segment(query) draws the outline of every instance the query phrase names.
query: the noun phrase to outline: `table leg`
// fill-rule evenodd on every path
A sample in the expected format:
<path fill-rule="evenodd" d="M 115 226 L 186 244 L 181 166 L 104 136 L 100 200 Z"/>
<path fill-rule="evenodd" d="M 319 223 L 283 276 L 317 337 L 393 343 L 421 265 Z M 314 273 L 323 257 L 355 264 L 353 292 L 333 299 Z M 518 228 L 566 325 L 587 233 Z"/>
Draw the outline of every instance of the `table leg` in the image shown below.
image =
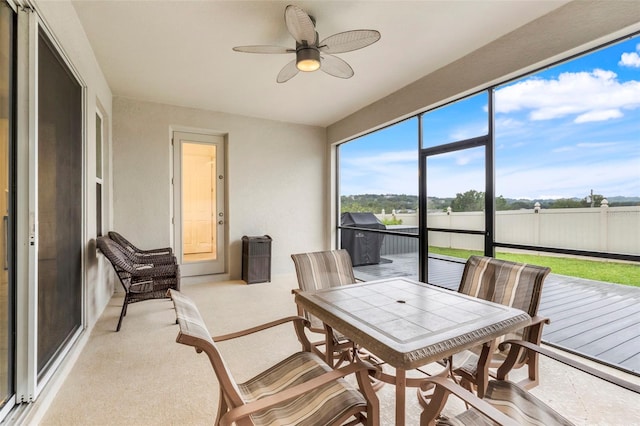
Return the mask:
<path fill-rule="evenodd" d="M 326 363 L 334 369 L 333 356 L 334 349 L 333 340 L 333 331 L 331 327 L 326 324 L 324 324 L 325 331 L 325 335 Z"/>
<path fill-rule="evenodd" d="M 397 367 L 395 377 L 396 377 L 396 381 L 395 385 L 396 389 L 396 417 L 395 426 L 404 426 L 405 422 L 406 396 L 406 371 Z"/>

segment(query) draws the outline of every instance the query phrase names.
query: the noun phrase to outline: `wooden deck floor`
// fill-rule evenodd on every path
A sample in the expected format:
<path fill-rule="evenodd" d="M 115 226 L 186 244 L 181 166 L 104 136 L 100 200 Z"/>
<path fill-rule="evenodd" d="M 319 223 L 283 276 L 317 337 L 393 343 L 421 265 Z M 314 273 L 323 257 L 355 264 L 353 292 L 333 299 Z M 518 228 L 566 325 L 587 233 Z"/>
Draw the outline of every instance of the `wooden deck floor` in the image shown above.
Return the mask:
<path fill-rule="evenodd" d="M 543 342 L 603 363 L 640 377 L 640 288 L 613 284 L 560 275 L 551 273 L 545 281 L 539 313 L 551 319 L 551 324 L 544 327 Z M 354 268 L 357 277 L 366 281 L 395 276 L 403 276 L 417 279 L 417 257 L 415 253 L 405 255 L 385 256 L 385 261 L 378 265 L 358 266 Z M 464 264 L 441 259 L 429 258 L 429 282 L 454 290 L 458 288 Z"/>

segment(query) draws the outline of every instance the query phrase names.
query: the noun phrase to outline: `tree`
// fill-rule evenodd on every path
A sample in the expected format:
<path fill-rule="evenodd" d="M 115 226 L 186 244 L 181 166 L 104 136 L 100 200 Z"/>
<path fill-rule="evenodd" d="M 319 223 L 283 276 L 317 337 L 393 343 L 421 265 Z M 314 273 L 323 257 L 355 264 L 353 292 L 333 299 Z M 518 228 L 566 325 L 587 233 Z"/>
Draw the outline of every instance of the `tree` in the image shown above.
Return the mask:
<path fill-rule="evenodd" d="M 605 197 L 602 195 L 598 194 L 594 194 L 588 196 L 583 199 L 585 208 L 586 207 L 598 207 L 601 205 L 602 201 Z"/>
<path fill-rule="evenodd" d="M 497 211 L 510 210 L 511 208 L 508 204 L 506 199 L 501 195 L 496 198 L 495 205 L 496 212 Z"/>
<path fill-rule="evenodd" d="M 547 207 L 553 209 L 562 208 L 576 208 L 585 207 L 586 203 L 584 199 L 582 200 L 561 198 L 551 202 Z"/>
<path fill-rule="evenodd" d="M 532 201 L 527 201 L 519 200 L 510 204 L 510 208 L 508 208 L 512 210 L 529 209 L 533 209 L 534 207 L 534 202 Z"/>
<path fill-rule="evenodd" d="M 479 192 L 475 190 L 470 190 L 464 193 L 457 193 L 455 199 L 451 203 L 451 207 L 454 212 L 484 211 L 484 200 L 485 196 L 484 192 Z"/>

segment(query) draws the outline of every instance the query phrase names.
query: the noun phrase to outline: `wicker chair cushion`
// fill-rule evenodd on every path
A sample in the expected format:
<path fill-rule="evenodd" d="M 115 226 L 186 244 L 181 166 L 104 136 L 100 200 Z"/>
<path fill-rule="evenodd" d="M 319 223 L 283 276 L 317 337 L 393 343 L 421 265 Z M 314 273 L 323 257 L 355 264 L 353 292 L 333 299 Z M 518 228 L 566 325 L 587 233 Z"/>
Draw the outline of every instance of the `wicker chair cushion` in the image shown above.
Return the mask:
<path fill-rule="evenodd" d="M 280 405 L 251 416 L 253 422 L 257 425 L 286 425 L 293 424 L 303 426 L 328 425 L 332 424 L 340 417 L 348 411 L 357 406 L 366 407 L 366 402 L 361 393 L 350 385 L 343 379 L 330 383 L 304 395 L 286 402 Z M 314 354 L 307 352 L 299 352 L 282 361 L 249 381 L 238 385 L 245 400 L 250 402 L 272 394 L 280 392 L 295 385 L 301 384 L 332 369 Z"/>
<path fill-rule="evenodd" d="M 496 408 L 522 425 L 532 426 L 574 425 L 572 423 L 530 393 L 509 381 L 490 381 L 484 399 Z M 441 418 L 435 423 L 440 426 L 477 425 L 491 425 L 495 424 L 475 410 L 471 409 L 453 418 Z"/>

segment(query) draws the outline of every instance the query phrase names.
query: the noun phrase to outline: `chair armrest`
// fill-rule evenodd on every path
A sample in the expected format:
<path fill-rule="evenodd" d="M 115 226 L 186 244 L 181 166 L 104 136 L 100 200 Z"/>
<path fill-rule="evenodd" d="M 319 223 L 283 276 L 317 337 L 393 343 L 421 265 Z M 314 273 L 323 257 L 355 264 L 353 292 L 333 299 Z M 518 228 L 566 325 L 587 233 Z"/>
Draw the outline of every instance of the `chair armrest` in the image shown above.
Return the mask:
<path fill-rule="evenodd" d="M 426 379 L 420 387 L 427 388 L 435 384 L 435 390 L 421 416 L 421 425 L 433 425 L 436 417 L 440 414 L 450 394 L 454 395 L 473 407 L 488 418 L 497 423 L 504 426 L 515 426 L 520 424 L 504 414 L 488 403 L 449 379 L 441 377 L 431 377 Z"/>
<path fill-rule="evenodd" d="M 544 317 L 539 315 L 535 315 L 531 320 L 530 324 L 527 326 L 530 327 L 540 324 L 549 324 L 552 322 L 551 321 L 548 317 Z"/>
<path fill-rule="evenodd" d="M 507 345 L 510 345 L 508 358 L 512 352 L 519 352 L 521 347 L 548 357 L 556 361 L 564 364 L 583 372 L 611 383 L 628 389 L 640 394 L 640 385 L 632 383 L 599 370 L 580 362 L 530 342 L 518 340 L 508 340 L 500 344 L 500 350 L 506 349 Z M 499 368 L 497 373 L 498 379 L 502 378 L 510 369 L 506 362 Z"/>
<path fill-rule="evenodd" d="M 140 269 L 136 268 L 133 264 L 131 265 L 135 268 L 129 273 L 136 277 L 153 277 L 172 276 L 176 274 L 179 270 L 179 266 L 175 264 L 152 265 L 149 267 L 143 267 L 141 263 L 137 265 Z"/>
<path fill-rule="evenodd" d="M 139 252 L 140 253 L 144 255 L 154 256 L 163 255 L 173 255 L 173 253 L 172 248 L 168 247 L 163 248 L 149 249 L 144 250 L 140 249 Z"/>
<path fill-rule="evenodd" d="M 163 265 L 168 265 L 177 264 L 177 260 L 174 254 L 169 254 L 144 255 L 133 253 L 133 257 L 137 261 L 135 262 L 152 264 L 156 266 Z"/>
<path fill-rule="evenodd" d="M 532 318 L 531 322 L 528 326 L 529 330 L 529 341 L 533 343 L 539 345 L 541 342 L 543 325 L 547 324 L 551 324 L 551 320 L 548 318 L 537 315 Z"/>
<path fill-rule="evenodd" d="M 311 351 L 311 343 L 304 332 L 304 327 L 310 327 L 310 324 L 308 320 L 302 317 L 296 316 L 289 316 L 250 328 L 227 334 L 213 337 L 214 342 L 220 342 L 245 336 L 287 323 L 292 322 L 294 326 L 298 339 L 302 346 L 304 351 Z"/>
<path fill-rule="evenodd" d="M 361 372 L 375 371 L 374 367 L 361 361 L 357 361 L 349 364 L 341 368 L 329 371 L 308 381 L 284 390 L 276 394 L 270 395 L 260 399 L 232 409 L 222 416 L 219 425 L 224 426 L 230 425 L 241 419 L 255 413 L 266 409 L 302 395 L 322 386 L 351 374 Z"/>

